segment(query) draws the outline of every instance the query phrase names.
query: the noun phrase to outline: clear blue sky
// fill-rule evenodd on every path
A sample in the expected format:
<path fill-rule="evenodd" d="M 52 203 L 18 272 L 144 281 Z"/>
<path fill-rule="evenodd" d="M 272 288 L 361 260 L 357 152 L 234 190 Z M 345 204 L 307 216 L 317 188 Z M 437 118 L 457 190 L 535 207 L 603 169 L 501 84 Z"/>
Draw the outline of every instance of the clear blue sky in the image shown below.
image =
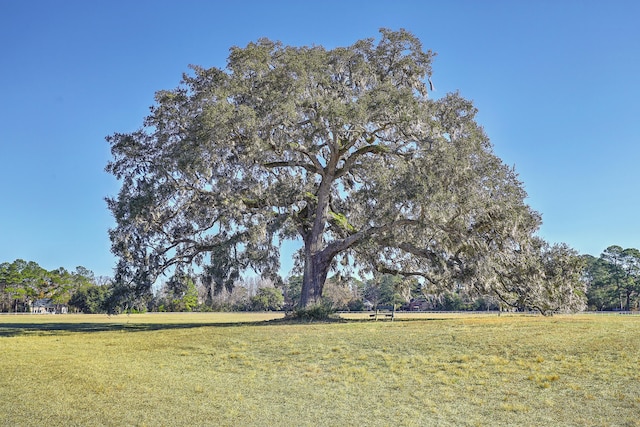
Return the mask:
<path fill-rule="evenodd" d="M 599 255 L 609 244 L 640 248 L 640 135 L 640 2 L 634 0 L 438 1 L 262 1 L 0 0 L 0 255 L 0 263 L 18 258 L 35 261 L 45 268 L 85 266 L 99 275 L 111 275 L 115 262 L 106 230 L 114 225 L 103 199 L 118 192 L 119 184 L 103 170 L 111 155 L 104 137 L 115 132 L 128 132 L 139 128 L 157 90 L 175 88 L 189 64 L 223 67 L 231 45 L 243 46 L 262 36 L 293 45 L 346 46 L 361 38 L 377 37 L 379 27 L 406 28 L 422 39 L 424 46 L 437 52 L 433 78 L 437 97 L 457 89 L 480 109 L 478 118 L 492 140 L 496 152 L 508 165 L 515 165 L 529 195 L 529 203 L 544 216 L 540 235 L 552 243 L 565 242 L 582 253 Z"/>

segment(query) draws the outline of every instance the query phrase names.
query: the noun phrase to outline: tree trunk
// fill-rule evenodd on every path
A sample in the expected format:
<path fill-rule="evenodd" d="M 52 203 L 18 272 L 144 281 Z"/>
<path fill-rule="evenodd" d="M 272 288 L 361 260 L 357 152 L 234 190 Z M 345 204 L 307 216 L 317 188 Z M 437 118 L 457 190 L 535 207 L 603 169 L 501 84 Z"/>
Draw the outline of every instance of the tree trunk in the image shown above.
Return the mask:
<path fill-rule="evenodd" d="M 327 277 L 330 264 L 329 260 L 327 260 L 322 252 L 313 254 L 305 249 L 305 263 L 301 293 L 299 304 L 299 308 L 305 308 L 319 302 L 322 295 L 322 291 Z"/>
<path fill-rule="evenodd" d="M 323 235 L 325 231 L 325 226 L 329 210 L 329 203 L 332 183 L 334 179 L 339 156 L 337 152 L 332 150 L 331 156 L 324 170 L 323 176 L 316 195 L 317 203 L 313 212 L 313 223 L 312 227 L 302 234 L 304 242 L 304 253 L 305 259 L 302 288 L 299 307 L 304 308 L 319 302 L 332 258 L 334 257 L 335 253 L 330 254 L 324 246 Z"/>
<path fill-rule="evenodd" d="M 630 302 L 631 292 L 628 290 L 626 290 L 626 295 L 625 306 L 626 304 L 625 310 L 628 311 L 630 310 Z"/>

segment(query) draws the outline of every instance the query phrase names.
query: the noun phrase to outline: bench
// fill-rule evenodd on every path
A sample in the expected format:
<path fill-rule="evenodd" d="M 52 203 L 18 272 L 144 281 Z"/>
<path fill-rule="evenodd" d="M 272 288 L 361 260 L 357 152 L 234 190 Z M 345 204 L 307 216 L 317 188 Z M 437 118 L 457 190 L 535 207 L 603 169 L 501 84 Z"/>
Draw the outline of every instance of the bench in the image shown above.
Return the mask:
<path fill-rule="evenodd" d="M 376 309 L 376 312 L 369 315 L 369 317 L 373 319 L 374 320 L 378 320 L 379 317 L 384 318 L 382 319 L 388 318 L 392 320 L 393 321 L 395 314 L 394 312 L 384 311 L 377 311 Z"/>

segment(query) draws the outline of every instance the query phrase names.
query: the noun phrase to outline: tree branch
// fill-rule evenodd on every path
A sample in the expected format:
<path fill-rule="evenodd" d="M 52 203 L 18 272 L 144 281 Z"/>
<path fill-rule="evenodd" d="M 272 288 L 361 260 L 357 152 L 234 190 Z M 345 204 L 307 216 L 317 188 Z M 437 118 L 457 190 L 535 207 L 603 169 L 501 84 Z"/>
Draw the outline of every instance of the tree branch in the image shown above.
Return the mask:
<path fill-rule="evenodd" d="M 383 146 L 377 145 L 367 145 L 357 150 L 346 159 L 345 159 L 342 167 L 336 171 L 336 178 L 339 178 L 349 172 L 357 160 L 364 155 L 369 153 L 380 154 L 388 152 L 388 148 Z"/>
<path fill-rule="evenodd" d="M 405 225 L 415 224 L 417 222 L 413 220 L 399 220 L 377 227 L 369 227 L 352 234 L 343 239 L 334 241 L 328 244 L 324 250 L 327 256 L 331 258 L 337 254 L 350 248 L 353 246 L 374 235 L 383 233 L 397 227 Z"/>
<path fill-rule="evenodd" d="M 427 273 L 416 271 L 407 271 L 395 269 L 388 268 L 383 266 L 376 266 L 376 271 L 383 274 L 398 275 L 405 277 L 422 277 L 432 283 L 434 282 L 431 277 Z"/>
<path fill-rule="evenodd" d="M 322 175 L 322 169 L 318 169 L 317 165 L 311 165 L 307 163 L 299 161 L 278 161 L 274 162 L 271 162 L 263 164 L 264 167 L 269 168 L 293 167 L 301 167 L 313 173 L 317 174 Z"/>

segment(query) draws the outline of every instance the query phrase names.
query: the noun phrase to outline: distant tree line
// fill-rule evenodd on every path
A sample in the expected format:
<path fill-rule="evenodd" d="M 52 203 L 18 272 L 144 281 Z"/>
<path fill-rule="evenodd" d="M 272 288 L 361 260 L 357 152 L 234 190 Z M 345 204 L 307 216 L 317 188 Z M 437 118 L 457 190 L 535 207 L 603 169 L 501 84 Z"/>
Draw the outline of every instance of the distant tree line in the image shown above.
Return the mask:
<path fill-rule="evenodd" d="M 110 279 L 103 277 L 96 277 L 93 272 L 81 266 L 71 271 L 62 267 L 52 270 L 46 270 L 34 261 L 27 261 L 18 259 L 12 262 L 4 262 L 0 264 L 0 312 L 29 312 L 36 301 L 42 299 L 47 299 L 57 305 L 67 305 L 76 311 L 90 313 L 103 312 L 110 285 Z"/>
<path fill-rule="evenodd" d="M 207 275 L 190 275 L 180 272 L 161 284 L 154 292 L 136 300 L 110 277 L 96 276 L 92 271 L 80 266 L 70 271 L 62 267 L 48 271 L 35 262 L 19 260 L 0 264 L 0 312 L 29 312 L 33 303 L 39 299 L 50 299 L 53 303 L 67 305 L 70 312 L 89 313 L 108 313 L 155 311 L 179 312 L 190 311 L 259 311 L 292 310 L 297 306 L 301 294 L 303 279 L 302 275 L 293 275 L 276 285 L 270 279 L 233 277 L 225 281 L 207 280 Z M 356 311 L 381 308 L 393 308 L 407 310 L 452 311 L 470 311 L 507 309 L 518 311 L 534 310 L 539 308 L 523 299 L 514 304 L 507 304 L 494 295 L 475 292 L 464 286 L 449 286 L 446 290 L 429 288 L 417 280 L 397 275 L 386 274 L 363 280 L 336 274 L 327 280 L 322 302 L 331 309 Z M 582 265 L 581 280 L 585 285 L 588 309 L 593 311 L 636 310 L 640 309 L 640 250 L 633 248 L 624 249 L 615 245 L 607 248 L 599 257 L 584 255 L 571 260 Z M 560 268 L 565 264 L 552 263 L 548 268 Z"/>
<path fill-rule="evenodd" d="M 272 281 L 256 278 L 238 279 L 228 286 L 216 287 L 196 276 L 190 276 L 181 274 L 173 277 L 162 285 L 148 301 L 147 308 L 152 311 L 273 311 L 284 309 L 284 296 L 282 288 L 276 288 Z"/>
<path fill-rule="evenodd" d="M 80 266 L 70 271 L 62 267 L 52 270 L 45 269 L 36 262 L 19 259 L 12 262 L 4 262 L 0 264 L 0 312 L 29 313 L 37 300 L 49 300 L 52 304 L 67 306 L 70 312 L 90 314 L 155 311 L 252 311 L 281 310 L 284 306 L 284 297 L 281 289 L 274 288 L 272 282 L 249 279 L 242 282 L 238 281 L 221 288 L 208 285 L 198 278 L 185 275 L 176 275 L 166 282 L 152 295 L 135 300 L 121 286 L 110 277 L 96 276 L 92 271 Z"/>
<path fill-rule="evenodd" d="M 621 310 L 625 311 L 638 310 L 640 303 L 640 250 L 633 248 L 622 249 L 619 245 L 609 246 L 599 257 L 588 255 L 583 256 L 586 262 L 585 277 L 587 288 L 588 306 L 590 310 L 598 311 L 609 310 Z"/>

